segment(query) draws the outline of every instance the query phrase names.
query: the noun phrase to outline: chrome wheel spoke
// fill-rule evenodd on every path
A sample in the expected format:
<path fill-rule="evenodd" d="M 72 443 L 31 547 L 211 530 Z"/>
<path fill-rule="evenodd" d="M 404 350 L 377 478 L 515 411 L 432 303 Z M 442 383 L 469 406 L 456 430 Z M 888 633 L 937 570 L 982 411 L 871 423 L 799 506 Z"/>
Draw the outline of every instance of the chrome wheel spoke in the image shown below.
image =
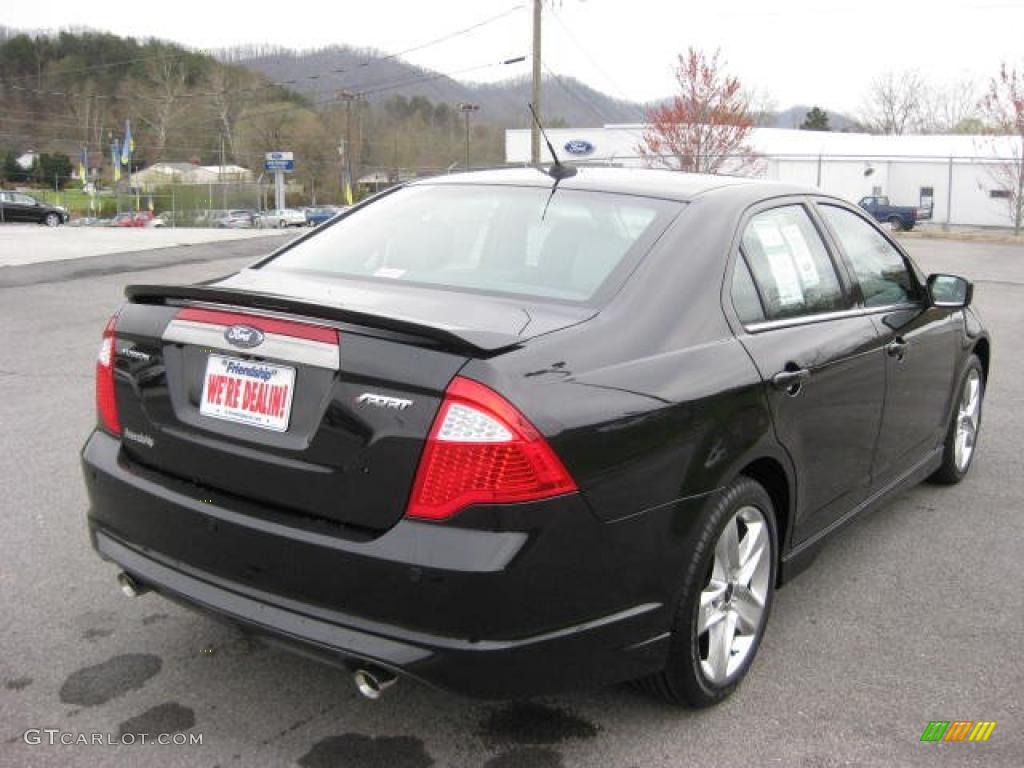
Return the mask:
<path fill-rule="evenodd" d="M 697 632 L 698 636 L 703 635 L 709 628 L 723 619 L 725 614 L 720 607 L 720 603 L 725 593 L 726 584 L 712 580 L 701 594 L 701 598 L 698 616 L 698 625 Z"/>
<path fill-rule="evenodd" d="M 748 523 L 746 533 L 740 545 L 740 551 L 737 580 L 740 585 L 748 586 L 762 564 L 767 562 L 767 554 L 769 547 L 767 534 L 764 523 Z"/>
<path fill-rule="evenodd" d="M 730 578 L 732 574 L 739 565 L 739 545 L 737 521 L 734 516 L 726 525 L 718 540 L 715 551 L 715 568 L 722 567 L 725 571 L 724 578 Z"/>
<path fill-rule="evenodd" d="M 729 664 L 732 654 L 733 641 L 735 637 L 737 618 L 734 612 L 730 612 L 725 615 L 725 620 L 714 625 L 709 632 L 709 644 L 708 665 L 711 670 L 711 676 L 713 680 L 720 681 L 727 677 Z"/>
<path fill-rule="evenodd" d="M 764 600 L 747 588 L 742 587 L 737 589 L 733 601 L 734 608 L 738 618 L 738 629 L 744 634 L 753 635 L 759 627 L 764 607 Z"/>

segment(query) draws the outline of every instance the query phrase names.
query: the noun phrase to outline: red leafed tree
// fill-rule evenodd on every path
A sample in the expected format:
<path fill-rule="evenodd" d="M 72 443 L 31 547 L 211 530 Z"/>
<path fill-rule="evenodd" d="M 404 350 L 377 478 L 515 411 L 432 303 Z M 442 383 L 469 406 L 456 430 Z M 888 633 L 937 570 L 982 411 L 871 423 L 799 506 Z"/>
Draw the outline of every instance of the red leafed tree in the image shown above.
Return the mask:
<path fill-rule="evenodd" d="M 726 73 L 718 50 L 711 56 L 691 47 L 685 55 L 679 55 L 675 74 L 680 89 L 670 102 L 649 110 L 647 116 L 648 125 L 637 151 L 649 166 L 699 173 L 740 172 L 757 158 L 746 142 L 754 125 L 750 112 L 749 97 L 736 77 Z"/>
<path fill-rule="evenodd" d="M 993 169 L 992 174 L 996 180 L 1006 190 L 1010 216 L 1013 221 L 1015 234 L 1019 234 L 1024 224 L 1024 151 L 1024 72 L 1019 72 L 1014 68 L 1008 68 L 1004 63 L 998 77 L 992 79 L 982 104 L 992 130 L 998 134 L 1014 136 L 1017 140 L 1010 156 L 1005 158 Z"/>

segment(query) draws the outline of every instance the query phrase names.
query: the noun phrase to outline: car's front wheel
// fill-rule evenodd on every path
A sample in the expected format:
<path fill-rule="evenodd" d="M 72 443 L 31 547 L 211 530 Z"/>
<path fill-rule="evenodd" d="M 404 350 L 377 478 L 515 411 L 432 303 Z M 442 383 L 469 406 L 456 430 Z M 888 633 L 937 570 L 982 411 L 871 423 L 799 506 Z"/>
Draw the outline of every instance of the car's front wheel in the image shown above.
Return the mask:
<path fill-rule="evenodd" d="M 974 457 L 980 427 L 985 386 L 982 366 L 977 356 L 972 354 L 969 358 L 959 384 L 958 395 L 944 445 L 942 464 L 929 479 L 934 482 L 942 484 L 954 484 L 960 482 L 969 470 Z"/>
<path fill-rule="evenodd" d="M 762 486 L 748 477 L 741 476 L 728 486 L 717 502 L 704 516 L 695 532 L 692 559 L 685 569 L 681 594 L 674 623 L 668 662 L 664 670 L 644 681 L 648 689 L 672 703 L 685 703 L 695 707 L 706 707 L 720 702 L 732 693 L 750 668 L 764 632 L 774 591 L 778 544 L 774 510 L 770 497 Z"/>
<path fill-rule="evenodd" d="M 904 227 L 903 223 L 900 218 L 894 216 L 889 218 L 887 222 L 890 231 L 895 232 L 899 232 L 903 231 Z"/>
<path fill-rule="evenodd" d="M 46 215 L 43 221 L 44 224 L 49 227 L 58 227 L 61 223 L 61 217 L 56 213 L 51 212 Z"/>

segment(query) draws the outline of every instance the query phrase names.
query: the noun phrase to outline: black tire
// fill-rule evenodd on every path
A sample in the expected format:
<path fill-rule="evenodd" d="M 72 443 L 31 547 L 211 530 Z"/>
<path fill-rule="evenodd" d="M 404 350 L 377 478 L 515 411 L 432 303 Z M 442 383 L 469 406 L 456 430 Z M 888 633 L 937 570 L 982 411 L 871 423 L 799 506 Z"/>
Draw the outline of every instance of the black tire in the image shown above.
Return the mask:
<path fill-rule="evenodd" d="M 986 382 L 982 366 L 978 357 L 972 353 L 958 382 L 944 445 L 942 462 L 938 469 L 928 478 L 930 482 L 947 485 L 959 483 L 969 471 L 976 453 L 976 440 L 980 430 Z M 967 387 L 972 379 L 977 380 L 978 392 L 978 402 L 970 451 L 965 462 L 958 459 L 957 449 L 958 429 L 961 419 L 961 408 Z"/>
<path fill-rule="evenodd" d="M 60 215 L 56 213 L 51 212 L 46 214 L 44 218 L 42 223 L 49 227 L 57 227 L 62 223 Z"/>
<path fill-rule="evenodd" d="M 692 537 L 692 558 L 685 568 L 674 621 L 667 665 L 662 671 L 640 681 L 641 687 L 669 703 L 701 708 L 717 704 L 732 694 L 747 673 L 755 657 L 769 617 L 776 579 L 778 546 L 775 513 L 770 497 L 763 487 L 751 478 L 740 476 L 728 486 L 714 505 L 705 512 Z M 762 612 L 752 642 L 737 668 L 719 681 L 714 681 L 705 673 L 702 658 L 710 641 L 710 631 L 698 636 L 698 616 L 702 593 L 709 584 L 715 562 L 715 550 L 727 524 L 731 524 L 742 511 L 751 507 L 760 512 L 764 520 L 769 548 L 768 555 L 769 568 Z"/>
<path fill-rule="evenodd" d="M 899 232 L 905 229 L 904 225 L 901 219 L 895 216 L 888 218 L 887 222 L 890 226 L 892 232 Z"/>

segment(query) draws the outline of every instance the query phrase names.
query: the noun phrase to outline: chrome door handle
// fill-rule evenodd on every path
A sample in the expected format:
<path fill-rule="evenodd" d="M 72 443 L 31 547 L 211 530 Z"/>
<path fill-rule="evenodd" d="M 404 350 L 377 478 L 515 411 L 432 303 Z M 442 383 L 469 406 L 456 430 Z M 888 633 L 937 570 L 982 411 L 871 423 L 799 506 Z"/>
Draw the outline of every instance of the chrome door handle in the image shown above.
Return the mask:
<path fill-rule="evenodd" d="M 791 395 L 795 395 L 799 393 L 804 383 L 810 379 L 811 373 L 809 369 L 797 369 L 793 370 L 784 370 L 774 375 L 771 380 L 773 386 L 778 389 L 786 391 Z"/>
<path fill-rule="evenodd" d="M 904 339 L 897 337 L 886 346 L 886 352 L 889 356 L 902 360 L 906 352 L 908 345 Z"/>

